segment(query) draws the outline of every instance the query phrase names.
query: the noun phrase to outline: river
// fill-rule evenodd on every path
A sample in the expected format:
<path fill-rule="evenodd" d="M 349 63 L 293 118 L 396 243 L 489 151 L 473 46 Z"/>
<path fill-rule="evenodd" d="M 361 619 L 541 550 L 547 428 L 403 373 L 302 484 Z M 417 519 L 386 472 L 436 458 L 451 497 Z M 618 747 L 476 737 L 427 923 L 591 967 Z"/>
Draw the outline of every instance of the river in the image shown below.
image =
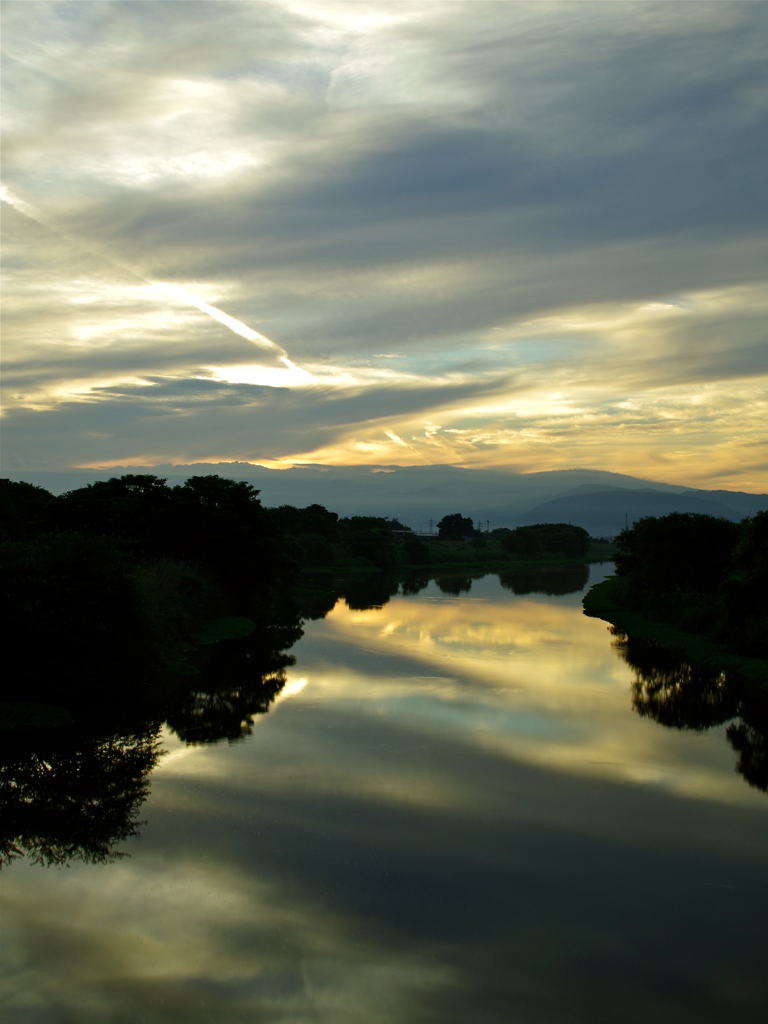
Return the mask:
<path fill-rule="evenodd" d="M 137 834 L 119 843 L 122 859 L 43 866 L 21 856 L 2 872 L 3 1018 L 7 1024 L 256 1024 L 596 1024 L 718 1024 L 763 1013 L 768 993 L 766 930 L 768 910 L 768 795 L 760 788 L 759 745 L 765 738 L 737 715 L 704 728 L 684 700 L 685 684 L 646 673 L 646 686 L 605 622 L 583 616 L 580 590 L 566 594 L 546 576 L 509 588 L 494 574 L 473 582 L 426 583 L 377 607 L 357 610 L 341 599 L 325 618 L 307 623 L 280 693 L 242 741 L 186 745 L 166 726 Z M 590 585 L 612 568 L 594 566 Z"/>

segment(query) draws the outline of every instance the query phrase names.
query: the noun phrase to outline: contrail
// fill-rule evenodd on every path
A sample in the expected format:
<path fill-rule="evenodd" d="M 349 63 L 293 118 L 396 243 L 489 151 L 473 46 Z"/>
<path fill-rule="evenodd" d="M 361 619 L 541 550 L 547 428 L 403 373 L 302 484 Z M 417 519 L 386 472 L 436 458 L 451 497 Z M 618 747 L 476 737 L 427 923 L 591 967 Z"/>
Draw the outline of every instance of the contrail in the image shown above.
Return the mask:
<path fill-rule="evenodd" d="M 10 191 L 7 187 L 0 184 L 0 199 L 10 205 L 29 218 L 41 224 L 45 223 L 39 216 L 32 206 Z"/>
<path fill-rule="evenodd" d="M 286 350 L 262 334 L 221 310 L 197 298 L 181 287 L 171 284 L 152 280 L 135 269 L 124 264 L 112 256 L 69 235 L 52 224 L 31 204 L 22 199 L 5 186 L 0 183 L 0 199 L 28 218 L 43 226 L 58 236 L 77 246 L 90 255 L 101 259 L 105 259 L 120 270 L 163 292 L 169 296 L 187 305 L 197 309 L 242 337 L 263 349 L 274 353 L 290 369 L 295 369 L 294 364 L 290 362 Z"/>
<path fill-rule="evenodd" d="M 242 322 L 232 317 L 221 310 L 197 298 L 179 286 L 162 282 L 156 282 L 156 286 L 171 296 L 189 305 L 198 309 L 239 335 L 261 347 L 277 353 L 282 356 L 286 355 L 285 350 L 264 335 L 255 331 Z"/>

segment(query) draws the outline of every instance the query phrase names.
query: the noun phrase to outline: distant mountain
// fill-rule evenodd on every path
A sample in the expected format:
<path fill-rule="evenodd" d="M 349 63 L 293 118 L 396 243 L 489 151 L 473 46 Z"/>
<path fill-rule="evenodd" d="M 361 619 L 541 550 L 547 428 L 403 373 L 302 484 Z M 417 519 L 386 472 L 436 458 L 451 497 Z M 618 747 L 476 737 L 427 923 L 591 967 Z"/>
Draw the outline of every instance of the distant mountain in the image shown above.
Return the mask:
<path fill-rule="evenodd" d="M 684 512 L 706 514 L 738 521 L 748 513 L 726 503 L 729 492 L 717 492 L 722 500 L 711 500 L 708 496 L 711 492 L 688 491 L 679 493 L 667 493 L 654 489 L 601 488 L 597 491 L 564 495 L 535 506 L 522 517 L 521 522 L 527 524 L 554 522 L 570 522 L 584 527 L 594 536 L 614 536 L 627 524 L 631 526 L 636 520 L 644 516 L 663 516 L 673 512 Z M 768 498 L 763 496 L 763 508 L 768 504 Z"/>
<path fill-rule="evenodd" d="M 754 494 L 746 492 L 735 492 L 724 490 L 684 490 L 683 494 L 691 493 L 700 497 L 725 504 L 738 513 L 738 518 L 749 516 L 768 507 L 767 495 L 763 494 Z"/>
<path fill-rule="evenodd" d="M 492 529 L 541 522 L 564 521 L 583 526 L 594 535 L 615 535 L 624 525 L 625 513 L 629 523 L 643 515 L 664 515 L 671 511 L 697 511 L 738 520 L 768 506 L 768 496 L 740 492 L 696 490 L 604 471 L 576 469 L 525 474 L 479 469 L 461 469 L 450 466 L 400 467 L 396 466 L 298 466 L 285 470 L 275 470 L 248 463 L 233 463 L 115 467 L 107 471 L 79 470 L 4 470 L 1 475 L 38 484 L 57 494 L 94 481 L 128 473 L 150 473 L 166 478 L 170 484 L 181 483 L 190 476 L 214 474 L 248 481 L 260 490 L 263 503 L 268 506 L 321 504 L 343 515 L 379 515 L 397 518 L 420 532 L 426 532 L 444 515 L 459 512 Z"/>

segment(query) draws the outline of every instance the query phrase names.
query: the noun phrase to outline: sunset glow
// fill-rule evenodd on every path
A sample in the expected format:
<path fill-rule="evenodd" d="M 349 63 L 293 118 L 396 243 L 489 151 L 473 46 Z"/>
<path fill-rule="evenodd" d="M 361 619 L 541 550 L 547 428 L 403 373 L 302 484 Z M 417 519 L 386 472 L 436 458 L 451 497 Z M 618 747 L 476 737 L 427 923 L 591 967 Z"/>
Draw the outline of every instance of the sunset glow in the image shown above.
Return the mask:
<path fill-rule="evenodd" d="M 290 0 L 267 4 L 21 2 L 3 3 L 4 463 L 19 470 L 230 460 L 272 465 L 443 464 L 523 471 L 590 467 L 686 486 L 761 491 L 768 487 L 768 366 L 765 208 L 766 115 L 762 82 L 768 14 L 761 4 L 318 3 Z"/>

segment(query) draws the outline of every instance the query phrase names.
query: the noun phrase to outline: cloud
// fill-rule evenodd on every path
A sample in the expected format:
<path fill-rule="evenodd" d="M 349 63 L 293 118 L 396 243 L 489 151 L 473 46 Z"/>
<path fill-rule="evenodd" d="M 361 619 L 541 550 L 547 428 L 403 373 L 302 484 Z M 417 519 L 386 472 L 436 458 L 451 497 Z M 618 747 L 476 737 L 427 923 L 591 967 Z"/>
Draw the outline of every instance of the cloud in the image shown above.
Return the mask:
<path fill-rule="evenodd" d="M 718 399 L 762 391 L 765 373 L 761 269 L 768 257 L 763 192 L 768 143 L 768 94 L 763 63 L 768 17 L 760 5 L 312 4 L 35 4 L 4 4 L 5 186 L 41 215 L 43 226 L 10 211 L 5 219 L 7 409 L 22 401 L 39 414 L 80 402 L 100 436 L 112 392 L 155 376 L 275 385 L 288 413 L 291 389 L 311 383 L 345 393 L 370 390 L 374 406 L 385 381 L 425 400 L 412 419 L 360 415 L 332 438 L 308 424 L 304 436 L 254 423 L 271 454 L 353 463 L 367 450 L 391 461 L 408 455 L 383 429 L 412 446 L 417 417 L 439 420 L 462 444 L 444 449 L 465 464 L 585 464 L 645 473 L 663 462 L 666 478 L 683 483 L 706 476 L 711 441 L 695 416 L 682 421 L 651 458 L 618 435 L 595 446 L 583 427 L 630 401 L 653 419 L 660 389 L 714 388 Z M 491 404 L 473 403 L 473 423 L 443 389 L 452 378 L 482 394 L 508 386 L 509 399 L 543 410 L 526 428 L 545 438 L 550 410 L 563 401 L 581 412 L 553 445 L 493 444 L 511 429 Z M 210 421 L 188 418 L 185 451 L 170 451 L 171 434 L 157 433 L 147 450 L 178 459 L 207 457 Z M 224 333 L 236 323 L 276 347 L 260 357 Z M 51 435 L 48 460 L 70 465 L 83 455 Z M 726 459 L 744 460 L 746 482 L 755 483 L 746 452 L 731 444 Z M 141 286 L 165 282 L 164 303 Z M 760 442 L 752 422 L 735 432 Z M 236 430 L 230 457 L 244 457 Z"/>

